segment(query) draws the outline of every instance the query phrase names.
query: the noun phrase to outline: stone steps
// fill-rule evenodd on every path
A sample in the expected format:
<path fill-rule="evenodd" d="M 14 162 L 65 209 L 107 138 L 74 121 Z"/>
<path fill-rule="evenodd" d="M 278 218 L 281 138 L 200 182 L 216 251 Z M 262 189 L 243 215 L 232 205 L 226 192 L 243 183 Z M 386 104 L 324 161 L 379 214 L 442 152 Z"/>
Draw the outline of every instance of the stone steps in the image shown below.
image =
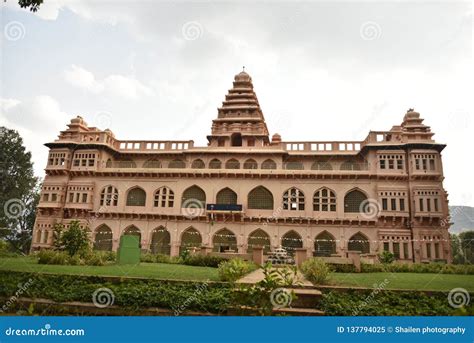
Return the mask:
<path fill-rule="evenodd" d="M 279 314 L 297 316 L 323 316 L 326 314 L 322 311 L 316 309 L 306 308 L 285 307 L 283 308 L 274 309 L 273 312 L 275 314 Z"/>

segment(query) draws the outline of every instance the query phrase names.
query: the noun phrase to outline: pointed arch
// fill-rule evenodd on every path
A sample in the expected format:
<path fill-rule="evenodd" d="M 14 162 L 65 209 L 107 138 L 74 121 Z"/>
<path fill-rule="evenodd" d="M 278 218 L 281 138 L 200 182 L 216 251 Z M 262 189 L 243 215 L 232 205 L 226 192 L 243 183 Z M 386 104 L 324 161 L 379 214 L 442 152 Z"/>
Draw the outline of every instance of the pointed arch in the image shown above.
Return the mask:
<path fill-rule="evenodd" d="M 143 168 L 162 168 L 162 164 L 160 160 L 156 159 L 150 159 L 146 161 L 145 161 L 143 165 Z"/>
<path fill-rule="evenodd" d="M 329 163 L 331 162 L 323 161 L 315 162 L 314 162 L 311 167 L 312 170 L 331 170 L 333 169 L 331 164 Z"/>
<path fill-rule="evenodd" d="M 351 237 L 348 242 L 348 246 L 347 250 L 350 251 L 359 251 L 363 254 L 367 254 L 370 253 L 370 244 L 369 240 L 366 235 L 360 232 L 359 232 L 351 236 Z"/>
<path fill-rule="evenodd" d="M 117 206 L 118 204 L 118 193 L 119 195 L 117 188 L 111 185 L 107 185 L 102 189 L 101 193 L 100 202 L 100 206 Z"/>
<path fill-rule="evenodd" d="M 186 168 L 186 164 L 183 160 L 179 159 L 175 159 L 171 161 L 170 160 L 168 167 L 174 169 L 182 169 Z"/>
<path fill-rule="evenodd" d="M 222 165 L 221 161 L 218 159 L 212 159 L 209 163 L 209 169 L 221 169 Z"/>
<path fill-rule="evenodd" d="M 192 248 L 200 248 L 202 244 L 202 238 L 200 233 L 195 228 L 191 227 L 189 227 L 181 234 L 180 247 L 180 253 L 184 251 L 188 250 Z"/>
<path fill-rule="evenodd" d="M 146 204 L 146 192 L 142 188 L 138 186 L 134 186 L 127 191 L 127 197 L 126 206 L 145 206 Z"/>
<path fill-rule="evenodd" d="M 206 200 L 206 195 L 203 189 L 196 185 L 192 185 L 194 186 L 189 187 L 183 192 L 182 201 L 182 208 L 194 207 L 201 206 L 198 208 L 205 208 Z"/>
<path fill-rule="evenodd" d="M 271 243 L 270 236 L 263 230 L 259 228 L 259 229 L 254 230 L 248 237 L 247 243 L 248 245 L 247 249 L 247 253 L 251 253 L 252 252 L 254 247 L 258 246 L 262 246 L 263 248 L 264 254 L 268 254 L 271 250 Z"/>
<path fill-rule="evenodd" d="M 191 168 L 198 169 L 203 169 L 205 168 L 205 164 L 202 159 L 197 159 L 192 162 Z"/>
<path fill-rule="evenodd" d="M 160 226 L 152 230 L 150 249 L 151 253 L 156 254 L 161 254 L 170 255 L 170 251 L 171 247 L 170 244 L 171 240 L 169 231 L 163 226 Z"/>
<path fill-rule="evenodd" d="M 314 256 L 324 256 L 328 257 L 336 253 L 336 242 L 335 237 L 326 230 L 324 230 L 324 231 L 320 233 L 315 237 L 314 244 Z"/>
<path fill-rule="evenodd" d="M 344 212 L 351 213 L 357 213 L 361 212 L 363 202 L 367 200 L 367 196 L 364 192 L 357 188 L 354 189 L 347 192 L 344 198 Z"/>
<path fill-rule="evenodd" d="M 336 212 L 336 194 L 333 190 L 326 187 L 322 187 L 315 192 L 313 196 L 313 211 L 324 212 Z"/>
<path fill-rule="evenodd" d="M 235 251 L 236 253 L 237 249 L 237 240 L 235 234 L 227 228 L 223 228 L 216 232 L 213 237 L 213 250 L 216 252 L 225 252 L 229 250 Z"/>
<path fill-rule="evenodd" d="M 225 167 L 227 169 L 240 169 L 240 162 L 236 159 L 231 159 L 226 162 Z"/>
<path fill-rule="evenodd" d="M 262 161 L 261 169 L 276 169 L 276 164 L 273 160 L 269 159 L 268 159 L 263 162 Z"/>
<path fill-rule="evenodd" d="M 112 251 L 113 243 L 113 234 L 111 229 L 107 225 L 103 224 L 101 225 L 95 229 L 94 246 L 94 250 L 105 251 Z"/>
<path fill-rule="evenodd" d="M 231 189 L 227 187 L 219 191 L 216 196 L 216 204 L 220 204 L 231 205 L 237 204 L 237 193 L 236 193 Z"/>
<path fill-rule="evenodd" d="M 283 197 L 283 210 L 297 211 L 301 211 L 305 209 L 305 197 L 303 192 L 299 189 L 295 187 L 293 187 L 284 192 Z"/>
<path fill-rule="evenodd" d="M 299 235 L 296 231 L 292 230 L 290 230 L 282 236 L 281 240 L 281 244 L 283 248 L 287 250 L 287 252 L 293 255 L 295 250 L 295 249 L 304 247 L 303 246 L 303 241 L 301 235 Z"/>
<path fill-rule="evenodd" d="M 154 207 L 163 207 L 161 208 L 169 207 L 173 207 L 174 205 L 174 192 L 169 187 L 163 186 L 156 190 L 154 194 Z"/>
<path fill-rule="evenodd" d="M 340 167 L 340 170 L 361 170 L 361 168 L 360 164 L 353 161 L 346 161 L 342 163 Z"/>
<path fill-rule="evenodd" d="M 285 169 L 290 170 L 304 170 L 304 166 L 302 162 L 296 161 L 289 161 L 285 163 Z"/>
<path fill-rule="evenodd" d="M 258 169 L 258 163 L 253 159 L 248 159 L 244 162 L 243 169 Z"/>
<path fill-rule="evenodd" d="M 257 186 L 248 193 L 248 209 L 265 209 L 272 210 L 274 207 L 273 193 L 263 186 Z"/>
<path fill-rule="evenodd" d="M 138 238 L 139 246 L 141 249 L 141 230 L 137 227 L 134 225 L 130 225 L 124 230 L 123 231 L 122 235 L 130 235 L 137 236 Z"/>

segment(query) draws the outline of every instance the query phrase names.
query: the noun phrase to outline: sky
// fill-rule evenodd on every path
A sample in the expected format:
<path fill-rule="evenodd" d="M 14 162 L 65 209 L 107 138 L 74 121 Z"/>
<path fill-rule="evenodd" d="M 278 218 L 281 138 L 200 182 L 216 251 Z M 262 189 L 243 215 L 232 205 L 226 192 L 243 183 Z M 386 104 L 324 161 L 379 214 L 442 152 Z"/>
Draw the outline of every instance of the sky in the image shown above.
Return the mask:
<path fill-rule="evenodd" d="M 474 167 L 472 147 L 473 113 L 473 30 L 472 3 L 451 1 L 330 1 L 164 1 L 46 0 L 37 13 L 22 10 L 14 0 L 1 3 L 0 90 L 0 124 L 19 131 L 32 155 L 36 175 L 43 177 L 48 151 L 43 144 L 54 140 L 74 116 L 81 115 L 91 127 L 110 128 L 118 139 L 193 140 L 197 146 L 205 146 L 212 122 L 236 74 L 244 68 L 250 74 L 271 135 L 278 132 L 284 141 L 364 140 L 370 130 L 388 130 L 394 125 L 400 125 L 408 108 L 415 108 L 434 132 L 436 141 L 448 145 L 442 153 L 445 176 L 444 185 L 449 194 L 450 205 L 474 205 L 472 174 Z"/>

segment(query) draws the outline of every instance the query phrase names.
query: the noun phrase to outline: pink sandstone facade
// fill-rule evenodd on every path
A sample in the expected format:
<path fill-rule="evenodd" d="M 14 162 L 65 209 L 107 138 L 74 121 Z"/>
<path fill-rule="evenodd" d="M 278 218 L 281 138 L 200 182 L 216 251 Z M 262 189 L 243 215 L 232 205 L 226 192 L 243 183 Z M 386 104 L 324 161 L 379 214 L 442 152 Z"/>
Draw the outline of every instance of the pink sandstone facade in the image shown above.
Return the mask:
<path fill-rule="evenodd" d="M 443 173 L 441 152 L 445 146 L 432 140 L 433 133 L 412 108 L 405 115 L 401 124 L 382 132 L 371 131 L 363 141 L 316 141 L 286 142 L 277 134 L 270 136 L 249 75 L 242 71 L 237 75 L 213 124 L 207 147 L 195 147 L 192 141 L 123 141 L 116 139 L 112 131 L 89 127 L 81 117 L 74 118 L 54 142 L 46 144 L 50 151 L 33 236 L 32 250 L 51 247 L 53 238 L 52 229 L 55 223 L 67 224 L 75 218 L 88 226 L 96 249 L 116 251 L 121 234 L 138 234 L 143 251 L 176 255 L 184 249 L 196 247 L 224 253 L 251 253 L 254 247 L 263 246 L 266 252 L 281 246 L 291 251 L 301 247 L 307 256 L 346 257 L 355 251 L 369 261 L 383 250 L 390 250 L 401 262 L 451 261 L 447 191 L 443 187 Z"/>

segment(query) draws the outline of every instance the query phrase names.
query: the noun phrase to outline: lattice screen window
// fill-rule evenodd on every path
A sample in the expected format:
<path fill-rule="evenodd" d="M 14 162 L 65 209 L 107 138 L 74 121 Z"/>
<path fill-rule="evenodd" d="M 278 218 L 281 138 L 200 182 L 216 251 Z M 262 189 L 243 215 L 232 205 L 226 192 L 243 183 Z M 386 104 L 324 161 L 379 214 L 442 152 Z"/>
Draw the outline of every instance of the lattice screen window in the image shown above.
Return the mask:
<path fill-rule="evenodd" d="M 336 197 L 334 192 L 326 188 L 322 188 L 324 189 L 319 190 L 314 194 L 313 201 L 313 210 L 316 211 L 325 211 L 323 212 L 329 211 L 333 212 L 336 211 Z"/>
<path fill-rule="evenodd" d="M 347 161 L 343 163 L 342 162 L 340 169 L 341 170 L 361 170 L 361 165 L 358 163 L 356 163 L 351 161 Z"/>
<path fill-rule="evenodd" d="M 166 187 L 162 187 L 155 192 L 154 201 L 154 207 L 173 207 L 174 205 L 174 193 L 170 188 Z"/>
<path fill-rule="evenodd" d="M 102 225 L 95 230 L 94 248 L 95 250 L 108 251 L 112 251 L 112 243 L 113 237 L 112 230 L 106 225 Z"/>
<path fill-rule="evenodd" d="M 366 200 L 367 198 L 363 192 L 357 190 L 353 190 L 346 195 L 344 199 L 344 212 L 356 213 L 360 212 L 362 202 Z"/>
<path fill-rule="evenodd" d="M 201 159 L 197 159 L 192 162 L 192 166 L 191 167 L 195 169 L 203 169 L 205 168 L 205 164 L 204 163 Z"/>
<path fill-rule="evenodd" d="M 273 209 L 273 196 L 271 192 L 263 186 L 259 186 L 251 191 L 248 195 L 248 209 Z"/>
<path fill-rule="evenodd" d="M 100 206 L 117 206 L 118 202 L 118 189 L 112 186 L 107 186 L 102 190 L 101 195 L 100 202 Z"/>
<path fill-rule="evenodd" d="M 276 164 L 273 160 L 269 159 L 268 159 L 264 161 L 261 166 L 261 169 L 276 169 Z"/>
<path fill-rule="evenodd" d="M 179 159 L 178 159 L 171 161 L 169 164 L 169 168 L 185 168 L 185 162 Z"/>
<path fill-rule="evenodd" d="M 325 231 L 316 236 L 314 244 L 314 248 L 315 252 L 314 253 L 315 256 L 331 256 L 331 254 L 335 254 L 336 252 L 336 242 L 334 237 L 326 231 Z"/>
<path fill-rule="evenodd" d="M 237 194 L 229 188 L 225 188 L 223 189 L 217 193 L 216 200 L 217 204 L 237 204 Z"/>
<path fill-rule="evenodd" d="M 221 169 L 222 164 L 220 160 L 216 159 L 214 159 L 210 161 L 209 165 L 209 169 Z"/>
<path fill-rule="evenodd" d="M 283 206 L 284 210 L 304 210 L 304 206 L 305 200 L 304 193 L 300 190 L 296 188 L 291 188 L 284 193 L 283 198 Z"/>
<path fill-rule="evenodd" d="M 149 160 L 145 162 L 143 166 L 145 168 L 162 168 L 162 165 L 160 161 L 158 160 Z"/>
<path fill-rule="evenodd" d="M 370 252 L 370 243 L 368 239 L 363 235 L 359 233 L 354 235 L 353 235 L 348 242 L 348 250 L 351 251 L 360 251 L 360 252 L 365 254 Z"/>
<path fill-rule="evenodd" d="M 206 197 L 205 193 L 200 187 L 196 186 L 192 186 L 184 191 L 182 199 L 182 207 L 195 207 L 198 203 L 203 209 L 206 201 Z"/>
<path fill-rule="evenodd" d="M 146 192 L 142 189 L 137 187 L 130 190 L 127 195 L 127 200 L 126 205 L 129 206 L 145 206 L 146 200 Z"/>
<path fill-rule="evenodd" d="M 256 161 L 252 159 L 249 159 L 244 162 L 243 169 L 258 169 L 258 165 Z"/>
<path fill-rule="evenodd" d="M 331 164 L 328 162 L 314 162 L 311 167 L 312 170 L 331 170 L 333 169 Z"/>
<path fill-rule="evenodd" d="M 290 170 L 303 170 L 304 168 L 303 164 L 300 162 L 296 162 L 297 161 L 293 162 L 287 162 L 285 165 L 285 169 Z"/>
<path fill-rule="evenodd" d="M 240 169 L 240 163 L 239 161 L 235 159 L 231 159 L 226 162 L 226 169 Z"/>

